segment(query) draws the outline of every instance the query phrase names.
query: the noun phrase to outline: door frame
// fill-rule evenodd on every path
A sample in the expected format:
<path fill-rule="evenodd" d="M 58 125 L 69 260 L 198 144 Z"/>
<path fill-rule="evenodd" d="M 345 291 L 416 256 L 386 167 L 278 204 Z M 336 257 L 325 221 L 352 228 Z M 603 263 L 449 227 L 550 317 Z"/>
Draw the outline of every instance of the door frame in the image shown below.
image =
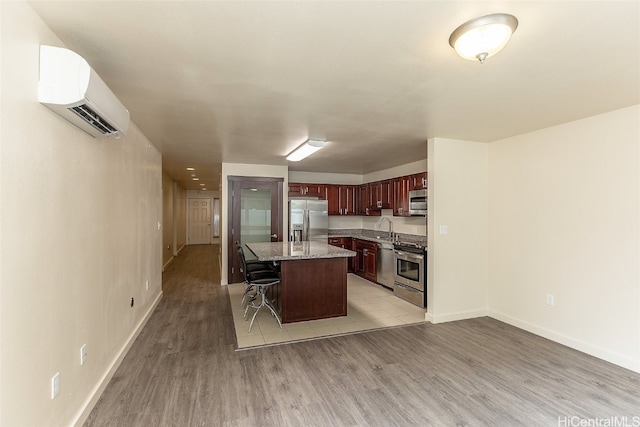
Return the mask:
<path fill-rule="evenodd" d="M 239 194 L 242 189 L 257 188 L 272 189 L 271 210 L 272 210 L 271 221 L 272 231 L 276 229 L 277 238 L 272 238 L 271 241 L 282 241 L 283 235 L 283 190 L 284 178 L 280 177 L 270 177 L 236 176 L 231 175 L 227 177 L 228 186 L 227 244 L 228 254 L 227 271 L 228 283 L 233 283 L 240 282 L 244 280 L 240 271 L 240 263 L 235 246 L 235 241 L 240 235 L 240 223 L 241 199 Z M 235 195 L 238 190 L 238 196 Z"/>

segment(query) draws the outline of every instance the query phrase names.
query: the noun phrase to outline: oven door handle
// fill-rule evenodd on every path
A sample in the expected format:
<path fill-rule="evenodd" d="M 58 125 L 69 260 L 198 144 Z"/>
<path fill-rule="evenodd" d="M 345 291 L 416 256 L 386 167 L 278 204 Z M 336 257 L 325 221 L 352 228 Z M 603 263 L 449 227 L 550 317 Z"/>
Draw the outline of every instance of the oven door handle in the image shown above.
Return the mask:
<path fill-rule="evenodd" d="M 407 253 L 398 251 L 396 251 L 396 255 L 402 257 L 410 259 L 421 260 L 425 259 L 423 255 L 421 255 L 411 253 Z"/>

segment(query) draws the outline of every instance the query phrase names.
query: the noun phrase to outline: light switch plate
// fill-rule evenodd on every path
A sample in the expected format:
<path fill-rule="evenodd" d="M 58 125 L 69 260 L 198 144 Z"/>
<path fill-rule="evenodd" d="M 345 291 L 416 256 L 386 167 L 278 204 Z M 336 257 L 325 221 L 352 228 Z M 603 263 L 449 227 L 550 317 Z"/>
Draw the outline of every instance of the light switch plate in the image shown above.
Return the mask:
<path fill-rule="evenodd" d="M 448 234 L 448 229 L 447 225 L 440 225 L 440 234 Z"/>

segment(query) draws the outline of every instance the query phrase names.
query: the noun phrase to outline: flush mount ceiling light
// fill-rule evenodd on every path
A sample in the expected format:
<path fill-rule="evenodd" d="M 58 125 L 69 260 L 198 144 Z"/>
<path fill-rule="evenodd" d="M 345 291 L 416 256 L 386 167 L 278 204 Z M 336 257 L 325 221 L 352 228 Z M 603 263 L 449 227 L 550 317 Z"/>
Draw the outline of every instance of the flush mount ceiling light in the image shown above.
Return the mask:
<path fill-rule="evenodd" d="M 314 153 L 325 146 L 326 141 L 318 140 L 313 140 L 309 139 L 286 157 L 287 161 L 299 161 L 305 158 Z"/>
<path fill-rule="evenodd" d="M 473 19 L 459 26 L 450 36 L 449 43 L 458 53 L 462 57 L 469 60 L 478 60 L 483 64 L 485 59 L 494 55 L 500 51 L 508 42 L 512 34 L 518 26 L 518 21 L 513 15 L 499 13 L 488 15 Z"/>

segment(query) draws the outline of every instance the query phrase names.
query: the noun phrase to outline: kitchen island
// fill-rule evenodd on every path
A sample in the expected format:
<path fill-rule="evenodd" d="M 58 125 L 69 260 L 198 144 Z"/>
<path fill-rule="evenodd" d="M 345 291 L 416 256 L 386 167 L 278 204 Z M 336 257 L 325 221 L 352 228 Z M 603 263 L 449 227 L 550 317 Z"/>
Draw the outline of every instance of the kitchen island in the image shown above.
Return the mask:
<path fill-rule="evenodd" d="M 356 255 L 353 251 L 314 241 L 295 242 L 246 243 L 247 248 L 261 261 L 271 261 L 280 263 L 280 284 L 272 289 L 270 297 L 279 311 L 283 323 L 322 319 L 347 315 L 347 259 Z"/>

